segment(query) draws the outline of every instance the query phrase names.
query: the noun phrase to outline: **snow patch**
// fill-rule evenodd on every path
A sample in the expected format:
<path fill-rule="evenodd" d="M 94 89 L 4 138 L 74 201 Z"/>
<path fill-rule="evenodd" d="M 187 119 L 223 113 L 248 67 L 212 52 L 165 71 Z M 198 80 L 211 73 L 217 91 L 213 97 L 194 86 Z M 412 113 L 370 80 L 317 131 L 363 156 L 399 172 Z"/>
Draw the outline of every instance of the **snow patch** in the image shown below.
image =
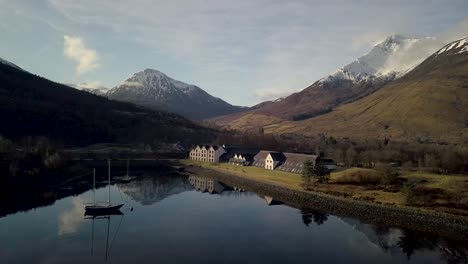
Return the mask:
<path fill-rule="evenodd" d="M 133 81 L 129 81 L 127 80 L 123 82 L 122 85 L 133 87 L 140 87 L 144 86 L 141 82 Z"/>
<path fill-rule="evenodd" d="M 455 50 L 453 51 L 460 49 L 459 51 L 454 53 L 454 54 L 458 54 L 468 51 L 468 37 L 466 37 L 459 40 L 453 42 L 446 45 L 435 54 L 438 55 L 447 52 L 451 50 Z"/>
<path fill-rule="evenodd" d="M 395 75 L 398 78 L 411 70 L 436 51 L 440 46 L 435 38 L 409 38 L 399 35 L 392 35 L 383 41 L 377 44 L 369 53 L 364 55 L 347 65 L 339 69 L 330 75 L 319 80 L 320 83 L 331 81 L 338 79 L 342 79 L 354 81 L 360 81 L 375 77 Z"/>

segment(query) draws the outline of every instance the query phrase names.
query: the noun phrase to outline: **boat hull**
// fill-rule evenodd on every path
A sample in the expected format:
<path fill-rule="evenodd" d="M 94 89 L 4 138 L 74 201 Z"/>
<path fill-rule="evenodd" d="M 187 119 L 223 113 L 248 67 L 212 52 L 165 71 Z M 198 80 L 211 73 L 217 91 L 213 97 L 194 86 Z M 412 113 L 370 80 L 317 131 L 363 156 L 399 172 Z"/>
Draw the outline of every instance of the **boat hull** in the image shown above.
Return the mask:
<path fill-rule="evenodd" d="M 120 205 L 110 206 L 93 206 L 95 205 L 85 207 L 85 215 L 90 215 L 95 216 L 100 215 L 121 214 L 120 209 L 123 205 L 124 204 L 118 204 Z"/>

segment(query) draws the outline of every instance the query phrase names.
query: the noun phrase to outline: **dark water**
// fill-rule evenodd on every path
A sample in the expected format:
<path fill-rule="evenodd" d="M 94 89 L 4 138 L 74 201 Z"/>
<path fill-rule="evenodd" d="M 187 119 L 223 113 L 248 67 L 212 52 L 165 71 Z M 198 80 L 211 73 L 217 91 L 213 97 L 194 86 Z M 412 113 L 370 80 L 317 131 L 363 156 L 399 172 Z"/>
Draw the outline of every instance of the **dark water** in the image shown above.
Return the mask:
<path fill-rule="evenodd" d="M 112 201 L 126 203 L 122 210 L 125 215 L 93 220 L 84 218 L 84 203 L 92 201 L 92 191 L 60 199 L 51 205 L 0 217 L 0 263 L 101 263 L 106 261 L 112 263 L 317 263 L 466 263 L 468 251 L 466 244 L 393 228 L 362 223 L 357 219 L 333 216 L 323 212 L 302 210 L 285 205 L 271 197 L 262 197 L 252 192 L 244 191 L 199 177 L 175 176 L 143 177 L 130 183 L 111 185 Z M 108 188 L 104 187 L 97 190 L 97 201 L 106 201 Z"/>

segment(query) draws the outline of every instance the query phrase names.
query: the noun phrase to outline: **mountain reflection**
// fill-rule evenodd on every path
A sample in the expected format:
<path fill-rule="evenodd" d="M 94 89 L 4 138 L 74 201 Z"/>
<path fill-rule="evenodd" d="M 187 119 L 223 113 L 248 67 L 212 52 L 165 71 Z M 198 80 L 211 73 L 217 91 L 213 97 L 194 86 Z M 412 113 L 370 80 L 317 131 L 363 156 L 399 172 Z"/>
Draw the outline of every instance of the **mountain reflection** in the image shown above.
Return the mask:
<path fill-rule="evenodd" d="M 186 176 L 176 174 L 172 174 L 167 176 L 150 177 L 146 177 L 140 178 L 127 184 L 118 184 L 118 186 L 122 192 L 129 196 L 132 199 L 143 205 L 150 205 L 160 201 L 170 196 L 182 193 L 193 189 L 188 180 Z"/>
<path fill-rule="evenodd" d="M 385 252 L 394 256 L 404 254 L 409 261 L 415 253 L 419 251 L 439 251 L 442 259 L 449 264 L 468 263 L 468 248 L 466 244 L 449 242 L 427 234 L 406 230 L 401 230 L 396 228 L 373 225 L 360 222 L 359 220 L 344 217 L 340 220 L 352 226 L 354 230 L 358 231 L 365 235 L 370 242 L 378 246 Z"/>

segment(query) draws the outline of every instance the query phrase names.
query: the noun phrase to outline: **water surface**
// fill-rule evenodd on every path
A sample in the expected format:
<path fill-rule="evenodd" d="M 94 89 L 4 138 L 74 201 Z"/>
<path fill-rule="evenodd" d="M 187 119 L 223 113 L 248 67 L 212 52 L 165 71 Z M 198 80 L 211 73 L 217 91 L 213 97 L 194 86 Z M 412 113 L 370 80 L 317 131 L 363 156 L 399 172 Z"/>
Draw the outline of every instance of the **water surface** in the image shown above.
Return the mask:
<path fill-rule="evenodd" d="M 0 263 L 127 263 L 302 263 L 306 262 L 325 263 L 467 263 L 468 247 L 463 243 L 389 227 L 363 223 L 358 219 L 334 216 L 324 212 L 290 207 L 271 197 L 261 197 L 255 193 L 228 186 L 205 177 L 173 175 L 165 176 L 143 177 L 126 184 L 115 184 L 111 186 L 112 200 L 116 203 L 126 203 L 121 212 L 125 215 L 92 220 L 84 218 L 84 203 L 93 201 L 93 192 L 89 190 L 77 195 L 63 198 L 50 205 L 7 215 L 0 218 Z M 96 200 L 107 201 L 108 187 L 102 187 L 96 191 Z"/>

